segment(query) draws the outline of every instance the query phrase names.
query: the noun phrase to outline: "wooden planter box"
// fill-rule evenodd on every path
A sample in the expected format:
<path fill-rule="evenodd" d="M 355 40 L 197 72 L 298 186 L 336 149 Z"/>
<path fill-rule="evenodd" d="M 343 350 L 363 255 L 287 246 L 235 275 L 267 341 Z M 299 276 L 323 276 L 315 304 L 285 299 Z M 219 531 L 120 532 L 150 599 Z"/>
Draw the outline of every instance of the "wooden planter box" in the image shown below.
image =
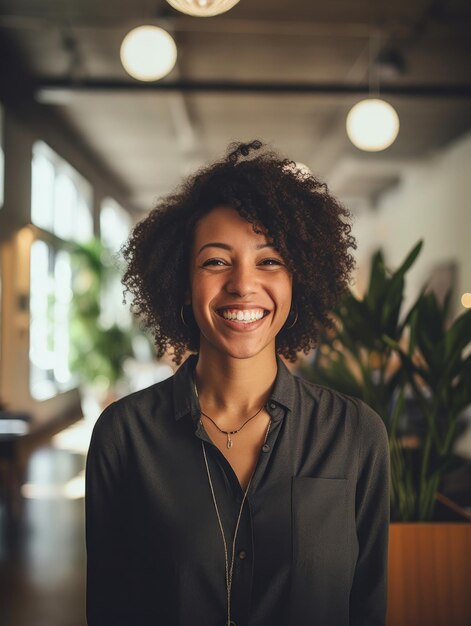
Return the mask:
<path fill-rule="evenodd" d="M 387 626 L 471 626 L 471 523 L 392 523 L 390 527 Z"/>

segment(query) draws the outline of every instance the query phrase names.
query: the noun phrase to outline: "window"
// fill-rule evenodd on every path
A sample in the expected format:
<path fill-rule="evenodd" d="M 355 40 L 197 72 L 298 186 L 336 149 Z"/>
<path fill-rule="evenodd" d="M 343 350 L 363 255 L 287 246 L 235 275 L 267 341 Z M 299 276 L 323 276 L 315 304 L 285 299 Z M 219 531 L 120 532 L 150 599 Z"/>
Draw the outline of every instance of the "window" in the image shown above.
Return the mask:
<path fill-rule="evenodd" d="M 91 208 L 91 187 L 85 179 L 65 161 L 56 154 L 43 142 L 37 142 L 33 148 L 32 173 L 32 195 L 31 218 L 34 225 L 64 240 L 83 242 L 88 241 L 93 235 L 93 222 Z"/>
<path fill-rule="evenodd" d="M 56 251 L 53 247 L 41 240 L 37 240 L 32 243 L 30 271 L 31 286 L 30 293 L 30 390 L 34 399 L 43 400 L 69 388 L 74 384 L 69 368 L 69 310 L 72 295 L 70 285 L 70 264 L 69 253 L 63 250 Z"/>
<path fill-rule="evenodd" d="M 109 266 L 114 267 L 119 271 L 109 272 L 109 276 L 102 288 L 100 302 L 100 323 L 105 328 L 110 328 L 114 323 L 124 330 L 132 326 L 132 316 L 128 308 L 123 303 L 123 287 L 121 283 L 122 267 L 119 252 L 121 246 L 129 235 L 131 224 L 130 214 L 111 198 L 106 198 L 102 203 L 100 213 L 100 228 L 102 244 L 109 250 L 111 256 L 108 260 Z"/>
<path fill-rule="evenodd" d="M 76 382 L 69 369 L 70 342 L 70 314 L 72 294 L 72 278 L 70 254 L 70 242 L 86 242 L 93 236 L 93 224 L 91 208 L 91 187 L 73 168 L 57 155 L 45 143 L 39 142 L 33 147 L 31 215 L 32 223 L 39 228 L 39 236 L 32 244 L 30 258 L 30 390 L 33 398 L 43 400 L 75 386 Z"/>
<path fill-rule="evenodd" d="M 129 236 L 131 225 L 131 218 L 128 212 L 124 209 L 115 201 L 111 198 L 105 198 L 101 204 L 100 215 L 100 225 L 101 239 L 103 243 L 114 251 L 117 252 Z"/>

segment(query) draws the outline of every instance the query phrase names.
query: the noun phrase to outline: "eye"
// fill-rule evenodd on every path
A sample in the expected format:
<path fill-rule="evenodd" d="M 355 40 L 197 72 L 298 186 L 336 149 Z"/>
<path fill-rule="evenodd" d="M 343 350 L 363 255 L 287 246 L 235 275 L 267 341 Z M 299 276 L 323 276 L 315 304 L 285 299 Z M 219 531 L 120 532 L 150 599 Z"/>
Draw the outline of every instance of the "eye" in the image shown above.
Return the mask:
<path fill-rule="evenodd" d="M 204 262 L 202 266 L 204 267 L 207 266 L 211 265 L 215 265 L 219 263 L 224 264 L 224 262 L 220 259 L 216 259 L 216 258 L 214 259 L 210 259 Z"/>
<path fill-rule="evenodd" d="M 214 259 L 209 259 L 202 264 L 202 267 L 211 266 L 219 266 L 224 265 L 227 263 L 221 259 L 213 258 Z M 283 265 L 282 261 L 278 259 L 274 258 L 268 258 L 262 260 L 260 264 L 271 266 L 276 265 Z"/>

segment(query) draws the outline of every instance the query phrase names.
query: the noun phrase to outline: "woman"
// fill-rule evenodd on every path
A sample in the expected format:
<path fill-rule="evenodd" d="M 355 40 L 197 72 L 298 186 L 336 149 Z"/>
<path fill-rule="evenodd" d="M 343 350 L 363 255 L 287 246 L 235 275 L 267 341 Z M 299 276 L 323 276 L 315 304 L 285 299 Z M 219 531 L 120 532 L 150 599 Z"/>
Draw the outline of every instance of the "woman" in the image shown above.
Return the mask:
<path fill-rule="evenodd" d="M 294 362 L 297 351 L 310 352 L 321 328 L 332 324 L 328 315 L 347 285 L 354 262 L 349 250 L 355 248 L 346 211 L 314 177 L 255 142 L 233 146 L 226 158 L 200 171 L 160 204 L 135 228 L 123 251 L 128 264 L 123 282 L 134 295 L 134 310 L 154 333 L 158 358 L 171 348 L 177 366 L 189 350 L 191 354 L 171 378 L 110 404 L 98 419 L 93 432 L 86 468 L 87 614 L 89 626 L 220 626 L 377 625 L 384 624 L 389 510 L 388 439 L 380 417 L 362 401 L 295 377 L 279 356 Z"/>

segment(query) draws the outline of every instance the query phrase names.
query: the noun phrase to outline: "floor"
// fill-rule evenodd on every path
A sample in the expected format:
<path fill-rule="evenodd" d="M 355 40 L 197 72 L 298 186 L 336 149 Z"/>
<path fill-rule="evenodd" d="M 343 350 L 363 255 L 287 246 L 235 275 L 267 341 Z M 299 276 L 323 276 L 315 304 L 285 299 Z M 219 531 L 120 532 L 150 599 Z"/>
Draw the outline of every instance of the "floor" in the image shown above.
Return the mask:
<path fill-rule="evenodd" d="M 85 454 L 57 448 L 51 445 L 36 450 L 29 462 L 26 484 L 22 487 L 21 510 L 20 518 L 11 528 L 7 528 L 5 510 L 0 507 L 0 626 L 86 626 L 85 611 L 85 571 L 86 561 L 84 527 L 84 479 Z"/>

